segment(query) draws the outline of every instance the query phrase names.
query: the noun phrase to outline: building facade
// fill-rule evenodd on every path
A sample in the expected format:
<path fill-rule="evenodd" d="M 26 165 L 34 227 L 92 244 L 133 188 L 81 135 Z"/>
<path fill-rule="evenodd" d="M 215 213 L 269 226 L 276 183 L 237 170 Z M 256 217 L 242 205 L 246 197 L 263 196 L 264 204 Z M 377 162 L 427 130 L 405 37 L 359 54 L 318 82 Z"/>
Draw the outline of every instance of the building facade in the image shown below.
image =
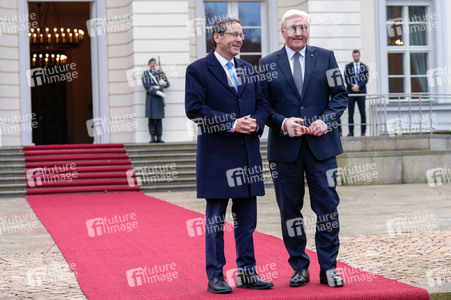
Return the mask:
<path fill-rule="evenodd" d="M 341 69 L 352 60 L 352 49 L 360 49 L 362 61 L 370 68 L 369 94 L 414 93 L 432 93 L 436 95 L 436 104 L 441 106 L 441 117 L 446 124 L 451 118 L 449 98 L 440 96 L 451 92 L 451 59 L 447 54 L 451 49 L 451 20 L 445 17 L 451 15 L 451 2 L 443 0 L 300 0 L 222 1 L 184 0 L 173 1 L 125 0 L 58 1 L 40 2 L 33 0 L 0 1 L 0 146 L 10 146 L 59 143 L 147 143 L 150 139 L 144 114 L 146 96 L 140 79 L 151 57 L 158 58 L 163 70 L 171 82 L 171 87 L 167 90 L 163 139 L 170 142 L 196 140 L 196 125 L 185 117 L 184 106 L 185 69 L 190 63 L 206 55 L 213 48 L 209 39 L 209 26 L 216 17 L 235 16 L 241 18 L 245 38 L 240 57 L 256 65 L 259 58 L 283 47 L 284 41 L 280 32 L 280 19 L 287 9 L 299 9 L 311 13 L 312 21 L 309 44 L 333 50 Z M 49 26 L 51 31 L 53 27 L 76 28 L 84 31 L 84 40 L 77 45 L 68 42 L 64 48 L 52 41 L 35 42 L 30 30 Z M 68 58 L 63 67 L 55 71 L 59 77 L 51 77 L 52 64 L 43 61 L 39 64 L 32 58 L 40 55 L 55 54 L 59 51 Z M 38 66 L 43 73 L 37 73 Z M 342 120 L 347 120 L 346 113 Z"/>

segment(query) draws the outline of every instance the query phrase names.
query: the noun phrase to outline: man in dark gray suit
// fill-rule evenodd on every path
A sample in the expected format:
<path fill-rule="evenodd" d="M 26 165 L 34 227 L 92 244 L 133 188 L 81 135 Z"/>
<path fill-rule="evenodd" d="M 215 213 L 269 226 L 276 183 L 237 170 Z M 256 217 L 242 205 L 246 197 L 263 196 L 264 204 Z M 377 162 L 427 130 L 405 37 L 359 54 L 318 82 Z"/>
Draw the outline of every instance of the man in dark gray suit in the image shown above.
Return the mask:
<path fill-rule="evenodd" d="M 161 80 L 160 77 L 160 71 L 156 69 L 157 63 L 156 58 L 151 58 L 148 63 L 149 65 L 149 71 L 144 72 L 142 77 L 143 85 L 146 91 L 146 106 L 145 117 L 149 118 L 148 127 L 151 138 L 150 143 L 165 143 L 162 139 L 162 120 L 164 117 L 164 111 L 165 103 L 164 99 L 166 96 L 162 90 L 169 87 L 171 85 L 163 71 L 161 71 Z"/>
<path fill-rule="evenodd" d="M 343 152 L 336 124 L 346 107 L 347 95 L 341 74 L 332 51 L 317 47 L 307 45 L 310 32 L 310 16 L 303 11 L 289 10 L 284 15 L 281 22 L 282 35 L 287 43 L 284 47 L 260 60 L 261 78 L 268 78 L 261 82 L 262 90 L 270 105 L 270 115 L 266 124 L 270 127 L 268 146 L 268 160 L 275 165 L 278 176 L 273 178 L 276 195 L 282 222 L 282 230 L 285 246 L 290 256 L 289 262 L 294 271 L 289 283 L 292 288 L 302 286 L 310 281 L 309 267 L 310 261 L 305 249 L 307 240 L 305 235 L 304 220 L 301 212 L 305 190 L 304 183 L 304 173 L 306 174 L 310 195 L 311 206 L 317 217 L 315 240 L 320 268 L 320 283 L 339 288 L 344 283 L 336 271 L 336 260 L 339 248 L 338 195 L 335 189 L 336 177 L 337 163 L 335 157 Z"/>
<path fill-rule="evenodd" d="M 353 58 L 353 62 L 350 63 L 346 66 L 344 74 L 345 80 L 347 86 L 347 90 L 349 95 L 356 94 L 366 94 L 367 92 L 366 85 L 369 79 L 369 73 L 367 65 L 366 65 L 360 61 L 360 50 L 353 50 L 352 54 Z M 353 118 L 355 107 L 355 103 L 357 103 L 361 117 L 361 136 L 366 136 L 366 123 L 365 100 L 365 96 L 350 96 L 348 99 L 348 116 L 349 136 L 354 136 L 354 118 Z"/>

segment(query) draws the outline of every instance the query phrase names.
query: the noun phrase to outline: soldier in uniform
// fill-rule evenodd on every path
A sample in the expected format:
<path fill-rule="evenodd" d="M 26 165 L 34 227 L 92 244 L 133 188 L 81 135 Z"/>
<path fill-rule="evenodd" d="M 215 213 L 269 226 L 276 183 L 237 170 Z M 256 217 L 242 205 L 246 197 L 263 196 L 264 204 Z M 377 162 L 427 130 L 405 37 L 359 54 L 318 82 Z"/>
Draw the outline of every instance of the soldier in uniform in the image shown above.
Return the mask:
<path fill-rule="evenodd" d="M 143 85 L 146 91 L 146 108 L 145 117 L 149 118 L 148 125 L 149 131 L 151 138 L 150 143 L 165 143 L 162 139 L 162 120 L 164 117 L 165 98 L 166 96 L 162 88 L 168 88 L 170 84 L 166 76 L 162 70 L 160 79 L 160 71 L 156 69 L 157 65 L 157 62 L 155 58 L 151 58 L 148 63 L 149 67 L 149 71 L 145 71 L 142 77 Z"/>

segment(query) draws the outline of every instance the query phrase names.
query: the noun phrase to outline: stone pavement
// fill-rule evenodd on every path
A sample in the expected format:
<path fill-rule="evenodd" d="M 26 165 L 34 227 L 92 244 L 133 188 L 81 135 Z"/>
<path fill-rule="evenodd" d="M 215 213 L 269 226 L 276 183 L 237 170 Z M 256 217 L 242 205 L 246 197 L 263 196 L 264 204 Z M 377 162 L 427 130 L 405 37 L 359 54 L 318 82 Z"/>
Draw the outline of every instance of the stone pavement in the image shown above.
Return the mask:
<path fill-rule="evenodd" d="M 337 187 L 341 200 L 339 208 L 341 228 L 340 236 L 341 246 L 338 259 L 352 266 L 409 284 L 427 289 L 431 295 L 431 299 L 451 299 L 451 184 L 430 187 L 426 184 L 410 184 L 408 185 L 346 186 Z M 76 269 L 72 272 L 58 248 L 39 220 L 35 219 L 31 209 L 24 198 L 0 199 L 0 217 L 18 217 L 26 221 L 27 226 L 14 233 L 0 224 L 0 299 L 86 299 L 79 287 L 75 277 Z M 269 188 L 266 195 L 258 199 L 258 231 L 281 238 L 280 221 L 273 189 Z M 155 197 L 198 212 L 204 213 L 206 201 L 196 198 L 196 192 L 169 192 L 148 194 Z M 307 194 L 303 211 L 308 239 L 308 248 L 314 250 L 314 240 L 315 218 L 310 206 Z"/>

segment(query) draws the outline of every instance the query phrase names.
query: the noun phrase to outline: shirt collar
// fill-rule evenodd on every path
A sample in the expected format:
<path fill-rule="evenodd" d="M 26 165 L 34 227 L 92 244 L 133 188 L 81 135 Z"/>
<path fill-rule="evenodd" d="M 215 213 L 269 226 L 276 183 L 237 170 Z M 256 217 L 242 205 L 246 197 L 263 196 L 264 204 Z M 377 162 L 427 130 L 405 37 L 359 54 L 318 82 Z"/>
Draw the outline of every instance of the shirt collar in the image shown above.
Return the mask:
<path fill-rule="evenodd" d="M 224 67 L 229 61 L 228 61 L 223 57 L 215 51 L 214 50 L 214 54 L 217 59 L 221 65 L 222 66 Z M 234 67 L 234 59 L 233 59 L 229 62 L 231 62 Z"/>
<path fill-rule="evenodd" d="M 294 57 L 293 56 L 296 52 L 287 46 L 285 46 L 285 47 L 287 54 L 287 55 L 290 60 Z M 301 56 L 305 57 L 306 47 L 306 46 L 299 52 L 301 55 Z"/>

